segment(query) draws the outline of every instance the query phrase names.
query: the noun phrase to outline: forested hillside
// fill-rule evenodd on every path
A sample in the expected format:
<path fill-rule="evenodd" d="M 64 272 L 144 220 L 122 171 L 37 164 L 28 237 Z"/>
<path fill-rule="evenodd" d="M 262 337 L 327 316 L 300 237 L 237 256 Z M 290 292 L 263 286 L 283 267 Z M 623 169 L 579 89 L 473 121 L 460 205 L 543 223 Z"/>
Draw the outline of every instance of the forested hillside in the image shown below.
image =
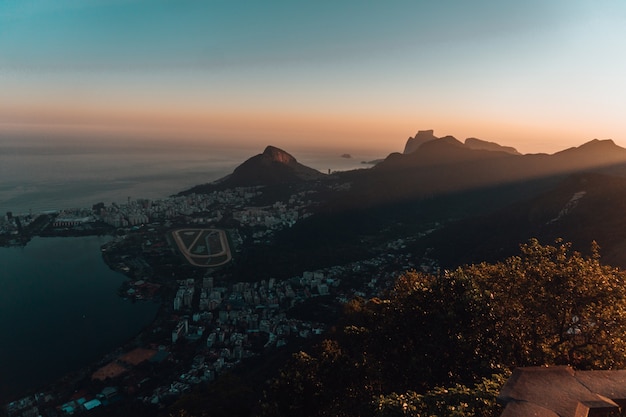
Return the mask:
<path fill-rule="evenodd" d="M 322 342 L 308 350 L 295 353 L 281 372 L 264 387 L 249 387 L 264 392 L 260 404 L 251 406 L 249 413 L 267 416 L 425 416 L 498 416 L 502 410 L 495 400 L 500 387 L 515 366 L 567 364 L 579 369 L 613 369 L 625 366 L 626 339 L 620 335 L 626 334 L 626 276 L 623 271 L 601 264 L 598 246 L 593 244 L 588 257 L 571 250 L 571 245 L 560 240 L 550 245 L 543 245 L 533 239 L 520 246 L 520 253 L 501 262 L 470 265 L 436 275 L 428 275 L 412 271 L 404 273 L 382 298 L 356 299 L 348 303 L 340 321 Z M 187 409 L 176 411 L 189 416 L 214 415 L 203 412 L 203 399 L 187 404 Z"/>

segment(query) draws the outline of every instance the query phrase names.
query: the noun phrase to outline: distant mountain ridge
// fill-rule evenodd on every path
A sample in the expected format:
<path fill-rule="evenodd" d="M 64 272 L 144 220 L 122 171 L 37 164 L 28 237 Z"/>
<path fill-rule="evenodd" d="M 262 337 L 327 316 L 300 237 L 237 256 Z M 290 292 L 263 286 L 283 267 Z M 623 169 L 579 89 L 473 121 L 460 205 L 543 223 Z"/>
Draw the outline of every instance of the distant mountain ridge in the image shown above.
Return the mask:
<path fill-rule="evenodd" d="M 393 153 L 371 168 L 326 175 L 314 169 L 299 163 L 292 155 L 281 149 L 270 145 L 261 153 L 250 158 L 241 164 L 229 175 L 211 183 L 194 187 L 180 194 L 209 192 L 218 189 L 252 186 L 278 186 L 318 180 L 336 181 L 350 184 L 350 192 L 332 197 L 332 204 L 351 205 L 376 205 L 423 198 L 529 181 L 552 181 L 570 174 L 589 170 L 626 176 L 626 149 L 619 147 L 611 140 L 593 140 L 578 147 L 569 148 L 551 155 L 545 154 L 521 154 L 512 148 L 470 137 L 463 143 L 452 136 L 436 137 L 433 130 L 422 130 L 406 142 L 405 151 L 418 147 L 410 153 Z"/>
<path fill-rule="evenodd" d="M 504 152 L 515 155 L 522 155 L 514 147 L 504 146 L 498 144 L 498 143 L 486 141 L 476 138 L 467 138 L 465 141 L 465 145 L 471 149 L 480 150 L 486 150 L 491 151 Z"/>
<path fill-rule="evenodd" d="M 447 136 L 440 138 L 434 136 L 434 130 L 420 130 L 414 137 L 410 137 L 406 142 L 403 154 L 407 155 L 415 152 L 423 145 L 427 143 L 439 140 L 449 141 L 453 138 L 457 145 L 464 146 L 470 149 L 477 150 L 483 150 L 501 152 L 517 155 L 522 155 L 513 147 L 499 145 L 498 143 L 486 141 L 476 138 L 467 138 L 464 143 L 457 140 L 451 136 Z"/>
<path fill-rule="evenodd" d="M 418 149 L 408 154 L 392 153 L 382 162 L 373 167 L 370 174 L 365 176 L 359 187 L 364 196 L 369 193 L 369 198 L 394 199 L 417 198 L 523 181 L 566 175 L 577 172 L 585 171 L 608 172 L 626 174 L 626 149 L 619 147 L 611 140 L 593 140 L 578 147 L 570 148 L 554 154 L 521 154 L 504 151 L 502 146 L 481 141 L 471 140 L 469 146 L 450 136 L 422 142 Z M 432 136 L 431 131 L 423 131 L 421 138 Z"/>
<path fill-rule="evenodd" d="M 444 252 L 436 254 L 442 261 L 447 258 L 452 262 L 464 259 L 468 262 L 505 256 L 515 253 L 518 244 L 530 237 L 549 239 L 563 237 L 581 245 L 587 245 L 589 240 L 596 239 L 606 249 L 602 252 L 613 263 L 626 267 L 626 220 L 626 150 L 609 139 L 592 141 L 552 154 L 522 154 L 503 150 L 500 145 L 474 139 L 462 142 L 451 136 L 432 139 L 434 131 L 422 131 L 417 137 L 424 140 L 415 151 L 407 154 L 393 153 L 372 168 L 342 172 L 327 175 L 301 164 L 290 154 L 273 146 L 267 146 L 263 152 L 246 160 L 229 175 L 215 182 L 195 187 L 180 194 L 208 192 L 232 187 L 266 185 L 289 191 L 291 185 L 296 184 L 320 190 L 321 204 L 315 209 L 327 219 L 336 214 L 340 225 L 356 223 L 346 229 L 363 230 L 356 214 L 371 209 L 383 218 L 401 207 L 415 207 L 440 216 L 443 223 L 454 220 L 461 223 L 433 234 L 431 247 L 440 247 Z"/>

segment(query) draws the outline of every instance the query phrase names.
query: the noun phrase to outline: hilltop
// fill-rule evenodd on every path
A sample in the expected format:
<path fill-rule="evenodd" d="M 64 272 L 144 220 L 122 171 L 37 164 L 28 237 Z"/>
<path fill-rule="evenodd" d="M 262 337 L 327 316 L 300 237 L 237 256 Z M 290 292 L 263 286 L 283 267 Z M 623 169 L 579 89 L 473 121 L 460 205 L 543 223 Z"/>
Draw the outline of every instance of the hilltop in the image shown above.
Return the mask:
<path fill-rule="evenodd" d="M 470 149 L 481 150 L 485 150 L 510 153 L 516 155 L 521 155 L 515 148 L 507 146 L 503 146 L 497 143 L 483 140 L 476 138 L 467 138 L 464 143 L 464 146 Z M 414 137 L 410 137 L 407 141 L 404 149 L 403 154 L 410 154 L 416 151 L 425 143 L 435 141 L 439 138 L 434 135 L 434 130 L 420 130 Z"/>
<path fill-rule="evenodd" d="M 200 193 L 211 191 L 217 189 L 224 189 L 238 187 L 242 187 L 283 185 L 323 179 L 325 175 L 314 169 L 301 164 L 292 155 L 281 149 L 270 145 L 266 147 L 263 153 L 253 156 L 241 164 L 230 174 L 211 183 L 196 186 L 188 190 L 181 192 L 181 194 Z"/>

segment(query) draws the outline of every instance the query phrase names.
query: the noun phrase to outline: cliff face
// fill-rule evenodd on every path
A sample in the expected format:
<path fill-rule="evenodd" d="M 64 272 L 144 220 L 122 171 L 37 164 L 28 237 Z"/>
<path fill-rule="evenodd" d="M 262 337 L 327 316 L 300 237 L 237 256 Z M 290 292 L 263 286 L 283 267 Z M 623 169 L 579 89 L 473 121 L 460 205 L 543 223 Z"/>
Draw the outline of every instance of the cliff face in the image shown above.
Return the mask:
<path fill-rule="evenodd" d="M 266 147 L 264 151 L 261 155 L 263 159 L 270 161 L 281 163 L 288 165 L 293 165 L 298 164 L 296 159 L 291 155 L 285 151 L 279 148 L 270 145 Z"/>
<path fill-rule="evenodd" d="M 413 136 L 407 140 L 403 154 L 409 154 L 414 152 L 424 143 L 438 139 L 438 138 L 434 136 L 434 130 L 422 130 L 418 131 L 414 138 Z"/>
<path fill-rule="evenodd" d="M 247 160 L 236 168 L 232 174 L 224 180 L 231 186 L 240 186 L 271 185 L 313 180 L 320 179 L 326 176 L 322 173 L 314 169 L 301 164 L 291 155 L 283 150 L 273 146 L 267 146 L 262 154 L 257 155 Z"/>

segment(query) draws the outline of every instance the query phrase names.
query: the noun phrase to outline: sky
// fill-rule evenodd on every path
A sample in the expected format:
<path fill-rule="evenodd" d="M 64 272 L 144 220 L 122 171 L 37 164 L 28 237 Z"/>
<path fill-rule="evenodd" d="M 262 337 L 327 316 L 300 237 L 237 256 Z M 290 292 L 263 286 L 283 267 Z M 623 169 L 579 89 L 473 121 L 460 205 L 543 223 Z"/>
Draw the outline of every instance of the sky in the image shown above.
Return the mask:
<path fill-rule="evenodd" d="M 437 136 L 476 137 L 516 148 L 523 153 L 554 152 L 592 140 L 610 138 L 626 148 L 626 2 L 619 0 L 435 1 L 297 0 L 0 0 L 0 137 L 64 137 L 180 141 L 274 145 L 289 150 L 300 147 L 330 147 L 352 153 L 356 148 L 386 152 L 401 151 L 407 139 L 419 130 L 434 129 Z"/>

